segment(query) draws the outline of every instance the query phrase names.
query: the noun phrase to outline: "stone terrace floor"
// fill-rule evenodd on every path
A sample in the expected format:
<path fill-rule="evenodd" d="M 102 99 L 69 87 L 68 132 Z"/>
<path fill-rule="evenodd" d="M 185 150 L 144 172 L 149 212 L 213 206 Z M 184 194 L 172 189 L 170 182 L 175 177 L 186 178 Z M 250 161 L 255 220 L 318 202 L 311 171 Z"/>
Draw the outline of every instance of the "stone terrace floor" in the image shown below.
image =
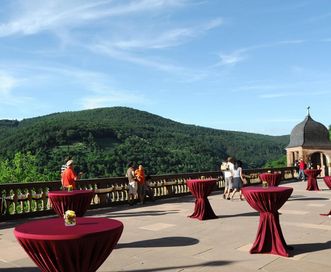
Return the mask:
<path fill-rule="evenodd" d="M 141 206 L 137 205 L 132 207 L 124 206 L 99 210 L 88 211 L 87 216 L 99 216 L 117 219 L 124 223 L 124 230 L 117 246 L 98 271 L 125 271 L 129 272 L 174 271 L 226 271 L 232 272 L 269 271 L 267 272 L 280 271 L 286 272 L 307 271 L 322 272 L 331 271 L 331 218 L 319 214 L 329 212 L 331 208 L 331 190 L 328 190 L 323 181 L 318 180 L 321 191 L 305 191 L 306 182 L 290 182 L 281 185 L 295 188 L 291 197 L 280 210 L 280 222 L 286 242 L 295 248 L 292 252 L 293 256 L 288 258 L 267 254 L 250 254 L 249 250 L 252 243 L 255 239 L 259 217 L 258 213 L 250 207 L 246 201 L 240 201 L 238 195 L 231 201 L 222 199 L 219 191 L 214 193 L 208 198 L 218 218 L 213 220 L 201 221 L 186 217 L 193 212 L 194 204 L 194 198 L 190 196 L 168 200 L 161 200 Z M 13 272 L 24 271 L 39 271 L 20 246 L 13 235 L 13 228 L 24 221 L 0 222 L 0 270 Z"/>

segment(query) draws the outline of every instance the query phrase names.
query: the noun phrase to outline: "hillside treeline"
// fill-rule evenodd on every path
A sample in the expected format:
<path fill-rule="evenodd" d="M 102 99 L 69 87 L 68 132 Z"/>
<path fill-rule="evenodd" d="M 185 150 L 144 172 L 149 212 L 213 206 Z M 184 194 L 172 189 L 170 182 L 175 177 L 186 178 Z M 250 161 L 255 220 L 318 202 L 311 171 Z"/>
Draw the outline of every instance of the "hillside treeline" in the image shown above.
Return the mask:
<path fill-rule="evenodd" d="M 73 112 L 56 113 L 49 115 L 19 121 L 15 120 L 0 120 L 0 158 L 2 162 L 7 161 L 7 170 L 18 154 L 22 155 L 29 154 L 35 158 L 34 163 L 40 178 L 47 180 L 59 179 L 60 168 L 67 157 L 73 158 L 76 164 L 76 171 L 82 171 L 85 178 L 89 178 L 113 176 L 123 176 L 129 160 L 145 166 L 147 172 L 151 174 L 181 173 L 186 172 L 209 171 L 217 170 L 222 160 L 229 156 L 233 156 L 243 161 L 245 168 L 255 168 L 260 167 L 271 161 L 280 159 L 285 153 L 284 147 L 289 143 L 289 136 L 271 136 L 249 133 L 219 130 L 183 124 L 146 112 L 124 107 L 115 107 Z"/>

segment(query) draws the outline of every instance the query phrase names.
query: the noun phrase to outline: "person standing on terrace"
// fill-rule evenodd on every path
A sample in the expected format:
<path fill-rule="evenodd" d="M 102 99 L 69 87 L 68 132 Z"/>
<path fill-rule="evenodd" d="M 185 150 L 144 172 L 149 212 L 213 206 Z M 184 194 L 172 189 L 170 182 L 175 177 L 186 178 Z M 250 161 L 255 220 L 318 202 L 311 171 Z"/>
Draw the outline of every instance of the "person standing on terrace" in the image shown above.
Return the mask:
<path fill-rule="evenodd" d="M 138 169 L 135 170 L 135 175 L 137 182 L 138 188 L 138 197 L 141 205 L 142 204 L 144 203 L 145 193 L 144 191 L 145 177 L 144 169 L 142 165 L 140 165 L 139 164 Z"/>
<path fill-rule="evenodd" d="M 73 169 L 73 160 L 69 160 L 66 164 L 66 168 L 63 172 L 61 176 L 61 179 L 63 188 L 67 188 L 71 186 L 72 186 L 72 189 L 76 189 L 76 182 L 79 178 Z"/>
<path fill-rule="evenodd" d="M 128 201 L 130 206 L 131 206 L 134 204 L 134 200 L 137 194 L 137 182 L 135 176 L 135 171 L 132 162 L 129 162 L 128 167 L 126 174 L 126 176 L 128 179 L 128 193 L 129 197 Z"/>
<path fill-rule="evenodd" d="M 63 187 L 63 183 L 62 176 L 63 172 L 67 169 L 67 163 L 70 159 L 70 157 L 66 157 L 65 162 L 62 166 L 61 164 L 60 177 L 61 175 L 61 183 Z"/>
<path fill-rule="evenodd" d="M 232 189 L 233 177 L 234 163 L 233 165 L 234 160 L 232 157 L 228 157 L 227 162 L 227 167 L 223 174 L 224 175 L 225 185 L 223 196 L 224 199 L 226 199 L 230 200 L 230 194 Z"/>
<path fill-rule="evenodd" d="M 299 162 L 299 167 L 298 180 L 306 181 L 305 180 L 305 175 L 304 171 L 306 168 L 306 164 L 302 158 L 301 158 Z"/>
<path fill-rule="evenodd" d="M 242 170 L 242 163 L 239 159 L 238 161 L 236 161 L 234 165 L 233 176 L 233 191 L 231 197 L 232 201 L 234 197 L 234 196 L 237 191 L 239 191 L 239 196 L 242 201 L 244 200 L 242 196 L 242 192 L 241 189 L 243 185 L 243 182 L 246 183 L 246 179 L 247 178 L 243 177 Z"/>

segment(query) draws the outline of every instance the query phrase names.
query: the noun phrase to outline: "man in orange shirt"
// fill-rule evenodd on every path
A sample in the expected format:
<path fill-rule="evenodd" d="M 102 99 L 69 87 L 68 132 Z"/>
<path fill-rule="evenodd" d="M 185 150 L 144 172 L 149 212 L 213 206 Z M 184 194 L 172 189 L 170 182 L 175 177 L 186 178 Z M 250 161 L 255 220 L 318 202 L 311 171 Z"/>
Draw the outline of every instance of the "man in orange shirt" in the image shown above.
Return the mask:
<path fill-rule="evenodd" d="M 145 203 L 144 202 L 144 191 L 145 175 L 144 170 L 142 165 L 139 165 L 138 169 L 136 170 L 135 171 L 135 176 L 137 180 L 138 184 L 138 197 L 140 201 L 141 204 Z"/>
<path fill-rule="evenodd" d="M 78 177 L 76 173 L 74 172 L 73 167 L 73 160 L 69 160 L 66 164 L 67 168 L 63 171 L 62 176 L 62 184 L 63 188 L 66 188 L 71 185 L 74 190 L 76 187 L 76 182 L 74 181 L 78 180 Z"/>

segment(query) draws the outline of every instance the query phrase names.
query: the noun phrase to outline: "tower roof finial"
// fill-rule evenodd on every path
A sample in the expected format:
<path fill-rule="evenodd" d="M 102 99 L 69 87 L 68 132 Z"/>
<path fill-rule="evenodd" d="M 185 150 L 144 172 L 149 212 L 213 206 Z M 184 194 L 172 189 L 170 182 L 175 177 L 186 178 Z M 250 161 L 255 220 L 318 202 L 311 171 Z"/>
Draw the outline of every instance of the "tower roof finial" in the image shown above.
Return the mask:
<path fill-rule="evenodd" d="M 307 106 L 307 116 L 310 116 L 310 106 Z"/>

